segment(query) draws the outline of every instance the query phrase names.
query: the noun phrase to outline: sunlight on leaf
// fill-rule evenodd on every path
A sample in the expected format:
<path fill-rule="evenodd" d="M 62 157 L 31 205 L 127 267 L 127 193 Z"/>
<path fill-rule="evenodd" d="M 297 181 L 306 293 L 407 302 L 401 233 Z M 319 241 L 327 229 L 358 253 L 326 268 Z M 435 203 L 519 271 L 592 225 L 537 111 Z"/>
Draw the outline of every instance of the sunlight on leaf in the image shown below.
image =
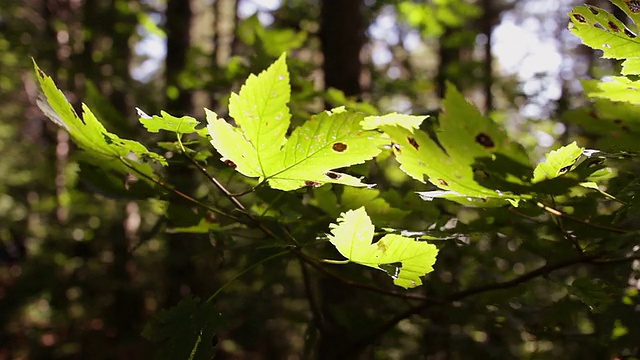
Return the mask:
<path fill-rule="evenodd" d="M 603 50 L 603 58 L 624 59 L 631 59 L 640 57 L 640 40 L 638 40 L 636 33 L 631 30 L 622 22 L 614 16 L 603 9 L 588 5 L 573 7 L 573 11 L 570 14 L 571 23 L 570 30 L 576 35 L 581 38 L 584 44 L 594 49 Z M 631 11 L 629 8 L 629 1 L 616 0 L 612 1 L 636 22 L 638 19 L 637 11 Z M 637 74 L 639 69 L 637 60 L 627 60 L 623 65 L 623 75 Z"/>
<path fill-rule="evenodd" d="M 134 161 L 128 162 L 139 171 L 148 174 L 153 173 L 152 167 L 140 161 L 147 159 L 152 159 L 166 166 L 166 160 L 158 154 L 148 151 L 144 145 L 136 141 L 121 138 L 112 133 L 108 132 L 86 105 L 82 104 L 83 114 L 82 118 L 78 115 L 61 91 L 55 85 L 52 79 L 43 72 L 34 61 L 34 67 L 42 92 L 37 104 L 48 118 L 58 125 L 66 129 L 77 145 L 89 155 L 87 158 L 98 165 L 127 173 L 131 171 L 123 164 L 121 159 L 126 158 Z"/>
<path fill-rule="evenodd" d="M 577 146 L 576 142 L 572 143 L 547 153 L 545 161 L 537 166 L 534 171 L 532 182 L 535 183 L 548 179 L 552 179 L 565 174 L 571 170 L 571 168 L 582 154 L 585 149 Z"/>
<path fill-rule="evenodd" d="M 398 116 L 368 117 L 362 125 L 369 127 L 378 127 L 392 138 L 392 148 L 401 169 L 414 179 L 424 182 L 426 177 L 430 183 L 442 190 L 419 193 L 424 199 L 447 198 L 467 205 L 484 206 L 502 205 L 511 202 L 515 204 L 520 197 L 511 190 L 514 185 L 524 185 L 523 175 L 508 174 L 514 167 L 523 168 L 528 172 L 528 158 L 522 147 L 509 141 L 504 132 L 491 120 L 485 117 L 458 92 L 452 85 L 448 84 L 444 104 L 444 110 L 439 119 L 439 126 L 433 130 L 434 136 L 416 128 L 420 125 L 419 117 L 408 117 L 402 118 Z M 498 186 L 490 186 L 484 183 L 494 180 L 488 172 L 488 168 L 502 171 L 503 182 Z"/>
<path fill-rule="evenodd" d="M 422 284 L 420 277 L 432 271 L 438 251 L 434 245 L 393 234 L 386 235 L 378 241 L 373 244 L 374 227 L 364 208 L 364 206 L 356 210 L 350 210 L 342 214 L 337 220 L 337 224 L 330 224 L 331 234 L 328 235 L 331 242 L 341 254 L 352 262 L 384 271 L 394 279 L 394 284 L 406 288 L 412 288 Z"/>
<path fill-rule="evenodd" d="M 173 132 L 181 134 L 186 134 L 197 133 L 204 137 L 208 132 L 205 128 L 199 129 L 195 128 L 201 123 L 194 118 L 189 116 L 176 117 L 162 110 L 160 116 L 156 115 L 152 116 L 148 115 L 141 110 L 137 108 L 140 123 L 150 132 L 156 133 L 161 130 Z"/>
<path fill-rule="evenodd" d="M 335 183 L 353 186 L 367 186 L 353 176 L 332 171 L 335 169 L 361 163 L 376 156 L 381 151 L 380 147 L 388 142 L 378 131 L 361 129 L 360 124 L 364 118 L 363 114 L 347 111 L 340 108 L 318 114 L 293 131 L 288 140 L 285 135 L 289 127 L 291 115 L 287 106 L 290 94 L 289 79 L 284 54 L 274 64 L 257 76 L 251 75 L 238 94 L 232 94 L 230 102 L 230 113 L 239 127 L 233 126 L 210 111 L 206 111 L 209 132 L 212 144 L 222 156 L 223 161 L 244 175 L 250 177 L 258 177 L 260 181 L 267 181 L 272 188 L 283 190 L 293 190 L 306 186 L 317 186 L 327 183 Z"/>

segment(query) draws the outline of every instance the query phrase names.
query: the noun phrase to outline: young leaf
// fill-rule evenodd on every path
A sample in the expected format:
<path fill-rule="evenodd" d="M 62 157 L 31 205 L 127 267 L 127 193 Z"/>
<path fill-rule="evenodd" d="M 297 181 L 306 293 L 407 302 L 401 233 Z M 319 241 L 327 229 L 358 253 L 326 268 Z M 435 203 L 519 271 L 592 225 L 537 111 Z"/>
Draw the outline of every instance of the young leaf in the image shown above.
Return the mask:
<path fill-rule="evenodd" d="M 364 206 L 356 210 L 350 210 L 342 214 L 337 220 L 337 224 L 330 224 L 331 234 L 328 235 L 331 242 L 343 256 L 353 262 L 387 272 L 394 280 L 394 284 L 406 288 L 412 288 L 422 284 L 420 277 L 432 271 L 438 251 L 434 245 L 393 234 L 386 235 L 378 241 L 373 244 L 374 227 L 364 208 Z"/>
<path fill-rule="evenodd" d="M 238 94 L 232 94 L 230 102 L 230 113 L 239 127 L 233 126 L 210 111 L 206 111 L 209 131 L 212 144 L 222 156 L 222 160 L 247 177 L 258 177 L 260 181 L 267 180 L 271 187 L 282 190 L 293 190 L 305 186 L 317 186 L 328 182 L 356 186 L 366 186 L 357 178 L 331 170 L 360 163 L 375 156 L 381 151 L 379 147 L 387 142 L 377 131 L 364 130 L 359 126 L 365 115 L 339 109 L 329 112 L 322 112 L 294 130 L 288 140 L 285 135 L 290 123 L 290 114 L 287 105 L 290 93 L 286 63 L 283 55 L 266 70 L 257 76 L 251 75 Z"/>
<path fill-rule="evenodd" d="M 196 130 L 196 126 L 200 123 L 194 118 L 189 116 L 185 116 L 178 118 L 162 110 L 160 115 L 149 116 L 140 109 L 137 109 L 140 123 L 150 132 L 156 133 L 162 130 L 173 132 L 180 134 L 190 134 L 195 132 L 204 137 L 207 132 L 206 128 Z"/>
<path fill-rule="evenodd" d="M 577 146 L 576 141 L 570 144 L 562 147 L 560 149 L 554 150 L 546 154 L 546 158 L 544 162 L 537 165 L 534 171 L 532 182 L 535 183 L 545 180 L 555 178 L 569 172 L 580 156 L 582 155 L 584 148 Z"/>
<path fill-rule="evenodd" d="M 503 131 L 491 120 L 481 115 L 475 107 L 467 102 L 464 97 L 449 83 L 444 101 L 444 111 L 440 118 L 440 126 L 433 131 L 438 138 L 416 128 L 419 124 L 414 117 L 408 119 L 395 116 L 367 118 L 363 124 L 365 128 L 377 126 L 391 137 L 394 144 L 392 148 L 402 170 L 418 181 L 424 181 L 425 174 L 430 183 L 445 191 L 435 191 L 420 194 L 425 198 L 445 197 L 460 202 L 483 206 L 487 205 L 504 204 L 508 201 L 516 201 L 521 197 L 510 192 L 510 182 L 520 186 L 524 180 L 519 176 L 503 176 L 508 180 L 504 188 L 490 188 L 481 182 L 489 177 L 484 168 L 490 165 L 507 174 L 510 167 L 503 166 L 499 168 L 503 162 L 496 161 L 501 154 L 500 159 L 509 159 L 508 163 L 528 168 L 528 159 L 523 149 L 518 145 L 509 141 Z"/>
<path fill-rule="evenodd" d="M 221 320 L 220 315 L 211 303 L 201 301 L 197 298 L 188 297 L 182 300 L 175 307 L 165 310 L 161 310 L 145 327 L 142 334 L 148 340 L 159 345 L 156 358 L 171 360 L 175 359 L 206 360 L 212 359 L 215 353 L 213 342 L 217 329 L 220 325 Z"/>
<path fill-rule="evenodd" d="M 120 138 L 116 135 L 107 131 L 87 106 L 83 104 L 83 117 L 80 118 L 61 91 L 55 85 L 52 79 L 43 72 L 34 61 L 34 66 L 38 81 L 44 95 L 38 99 L 38 105 L 48 118 L 58 125 L 66 129 L 79 147 L 84 150 L 95 163 L 103 167 L 126 172 L 131 172 L 122 162 L 122 158 L 131 158 L 132 153 L 136 159 L 153 159 L 166 166 L 166 160 L 161 156 L 147 150 L 145 146 L 138 142 Z M 149 174 L 153 172 L 148 164 L 129 162 L 138 170 Z"/>
<path fill-rule="evenodd" d="M 582 39 L 583 43 L 588 46 L 603 51 L 603 57 L 617 59 L 628 59 L 623 64 L 623 69 L 622 73 L 626 75 L 640 73 L 640 63 L 638 59 L 640 52 L 640 42 L 637 37 L 637 34 L 632 31 L 623 23 L 614 16 L 602 9 L 589 5 L 582 5 L 574 8 L 570 16 L 572 24 L 570 28 L 573 33 Z M 613 0 L 613 2 L 630 16 L 634 21 L 638 21 L 638 11 L 636 1 L 620 0 Z"/>

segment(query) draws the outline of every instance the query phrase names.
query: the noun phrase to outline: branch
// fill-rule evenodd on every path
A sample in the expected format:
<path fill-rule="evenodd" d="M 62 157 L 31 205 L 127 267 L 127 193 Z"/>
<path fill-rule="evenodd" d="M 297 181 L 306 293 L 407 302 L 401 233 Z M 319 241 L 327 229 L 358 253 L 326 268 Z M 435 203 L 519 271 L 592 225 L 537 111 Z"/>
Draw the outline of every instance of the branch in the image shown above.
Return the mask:
<path fill-rule="evenodd" d="M 223 216 L 238 222 L 243 223 L 240 219 L 221 210 L 213 207 L 194 198 L 174 188 L 170 185 L 159 179 L 157 179 L 142 172 L 130 164 L 128 162 L 124 157 L 120 157 L 120 159 L 124 165 L 140 176 L 141 176 L 149 180 L 167 190 L 174 193 L 179 196 L 188 201 L 197 205 L 218 215 Z"/>
<path fill-rule="evenodd" d="M 592 223 L 572 216 L 564 212 L 541 203 L 537 201 L 536 205 L 552 215 L 568 219 L 594 228 L 622 234 L 628 234 L 634 231 L 619 228 L 610 226 Z"/>
<path fill-rule="evenodd" d="M 546 275 L 554 271 L 580 263 L 594 263 L 597 259 L 598 255 L 590 255 L 567 260 L 551 265 L 546 265 L 508 281 L 493 283 L 474 287 L 451 294 L 440 299 L 430 299 L 430 301 L 411 308 L 393 317 L 367 335 L 364 336 L 355 342 L 353 346 L 364 346 L 370 343 L 383 334 L 395 327 L 401 321 L 408 318 L 413 315 L 420 313 L 435 305 L 442 305 L 461 300 L 468 297 L 491 291 L 512 288 L 535 278 Z M 632 258 L 626 258 L 627 261 Z"/>
<path fill-rule="evenodd" d="M 431 302 L 432 300 L 422 295 L 410 293 L 403 293 L 385 290 L 378 287 L 356 282 L 338 275 L 328 270 L 320 263 L 315 259 L 305 254 L 297 248 L 292 248 L 291 250 L 293 254 L 312 267 L 322 273 L 341 282 L 346 285 L 387 296 L 413 300 L 420 300 L 426 302 Z"/>

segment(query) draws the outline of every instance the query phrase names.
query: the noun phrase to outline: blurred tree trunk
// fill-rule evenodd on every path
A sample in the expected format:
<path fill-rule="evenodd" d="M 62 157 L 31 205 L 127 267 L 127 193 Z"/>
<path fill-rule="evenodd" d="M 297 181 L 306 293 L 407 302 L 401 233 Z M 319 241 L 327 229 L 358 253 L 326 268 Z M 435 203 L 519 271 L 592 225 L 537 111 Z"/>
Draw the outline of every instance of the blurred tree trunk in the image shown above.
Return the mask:
<path fill-rule="evenodd" d="M 481 21 L 480 28 L 486 39 L 486 43 L 484 46 L 484 56 L 483 71 L 484 75 L 483 80 L 483 90 L 485 101 L 484 106 L 484 110 L 487 114 L 493 110 L 494 106 L 493 102 L 492 87 L 494 81 L 493 72 L 492 39 L 492 34 L 494 26 L 499 19 L 499 12 L 494 12 L 493 0 L 482 0 L 483 14 L 480 21 Z"/>
<path fill-rule="evenodd" d="M 190 93 L 181 89 L 180 76 L 187 67 L 187 56 L 191 45 L 190 30 L 192 19 L 192 14 L 190 1 L 178 0 L 169 0 L 167 4 L 165 29 L 167 36 L 167 54 L 165 62 L 165 72 L 166 86 L 165 91 L 166 111 L 177 116 L 190 112 L 192 108 Z M 165 306 L 174 305 L 186 295 L 192 292 L 190 278 L 194 271 L 191 260 L 194 236 L 189 234 L 167 234 L 168 248 L 166 261 L 167 281 Z M 172 184 L 177 188 L 188 193 L 195 188 L 194 173 L 184 162 L 179 165 L 171 164 L 168 168 L 168 182 Z M 187 211 L 179 199 L 175 199 L 171 204 L 167 214 L 174 214 Z M 166 139 L 172 141 L 176 139 Z"/>
<path fill-rule="evenodd" d="M 360 53 L 364 40 L 364 21 L 361 7 L 363 6 L 360 0 L 322 0 L 320 37 L 322 44 L 322 51 L 324 58 L 323 67 L 325 88 L 333 87 L 341 90 L 348 96 L 357 96 L 361 94 L 360 77 L 362 65 L 360 59 Z"/>
<path fill-rule="evenodd" d="M 348 96 L 357 96 L 361 95 L 360 75 L 362 67 L 360 54 L 364 41 L 364 20 L 361 0 L 323 0 L 321 8 L 321 19 L 320 38 L 322 43 L 324 82 L 325 90 L 331 87 L 341 90 Z M 332 278 L 323 276 L 319 280 L 317 287 L 318 306 L 313 305 L 318 311 L 315 321 L 318 326 L 320 337 L 317 350 L 319 359 L 357 358 L 362 349 L 354 349 L 353 344 L 357 335 L 350 331 L 347 324 L 355 320 L 341 317 L 344 313 L 335 310 L 347 307 L 357 298 L 356 290 L 339 282 Z M 313 295 L 309 294 L 310 302 L 314 302 Z"/>

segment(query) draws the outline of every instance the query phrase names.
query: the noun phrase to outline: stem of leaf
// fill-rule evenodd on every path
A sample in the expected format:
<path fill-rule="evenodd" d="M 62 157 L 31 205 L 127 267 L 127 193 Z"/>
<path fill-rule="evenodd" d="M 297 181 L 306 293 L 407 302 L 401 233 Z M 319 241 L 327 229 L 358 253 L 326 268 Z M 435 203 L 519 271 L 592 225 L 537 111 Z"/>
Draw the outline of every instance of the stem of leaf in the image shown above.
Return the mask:
<path fill-rule="evenodd" d="M 235 195 L 228 191 L 225 186 L 221 183 L 214 177 L 208 173 L 204 167 L 203 167 L 194 159 L 188 154 L 181 140 L 181 134 L 177 133 L 177 139 L 180 147 L 184 156 L 215 186 L 240 210 L 246 213 L 248 212 L 245 207 L 239 200 L 235 198 Z"/>
<path fill-rule="evenodd" d="M 206 204 L 176 189 L 171 186 L 163 181 L 150 176 L 140 171 L 130 164 L 128 162 L 124 157 L 119 157 L 123 164 L 137 174 L 149 180 L 167 190 L 176 194 L 184 199 L 197 205 L 218 215 L 223 216 L 238 222 L 242 223 L 241 219 L 238 218 L 223 211 Z"/>
<path fill-rule="evenodd" d="M 207 303 L 210 302 L 229 285 L 240 277 L 253 269 L 259 265 L 273 259 L 289 253 L 288 249 L 287 251 L 283 251 L 262 259 L 259 261 L 248 267 L 237 274 L 226 282 L 215 292 L 206 300 Z"/>
<path fill-rule="evenodd" d="M 350 260 L 337 260 L 325 259 L 320 260 L 325 263 L 334 264 L 340 264 L 338 265 L 346 264 L 350 263 Z"/>
<path fill-rule="evenodd" d="M 543 204 L 537 201 L 536 205 L 546 211 L 552 215 L 565 218 L 591 227 L 612 232 L 624 234 L 631 232 L 631 231 L 619 228 L 603 225 L 591 223 L 575 217 L 569 215 L 561 211 Z"/>

